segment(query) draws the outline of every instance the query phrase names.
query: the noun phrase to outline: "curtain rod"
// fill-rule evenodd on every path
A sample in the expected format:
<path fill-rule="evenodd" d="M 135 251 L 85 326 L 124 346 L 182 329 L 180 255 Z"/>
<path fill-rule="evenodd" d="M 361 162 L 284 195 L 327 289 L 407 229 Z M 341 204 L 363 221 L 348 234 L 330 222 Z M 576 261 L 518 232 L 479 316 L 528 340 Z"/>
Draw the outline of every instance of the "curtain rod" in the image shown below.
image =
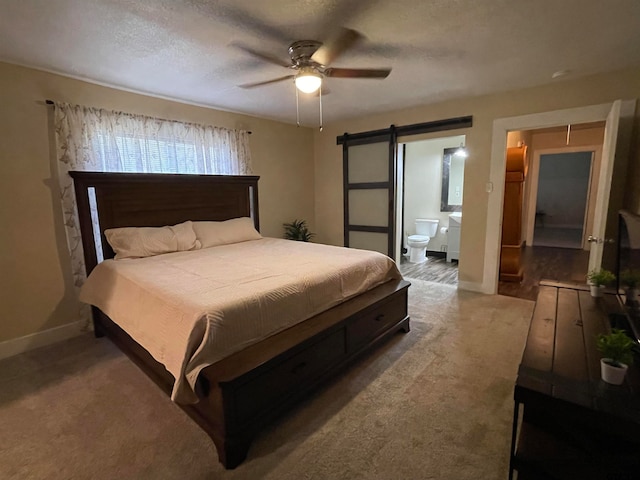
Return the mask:
<path fill-rule="evenodd" d="M 55 102 L 49 99 L 46 99 L 45 102 L 48 105 L 55 105 Z M 252 133 L 252 131 L 247 131 L 247 132 L 250 136 Z"/>

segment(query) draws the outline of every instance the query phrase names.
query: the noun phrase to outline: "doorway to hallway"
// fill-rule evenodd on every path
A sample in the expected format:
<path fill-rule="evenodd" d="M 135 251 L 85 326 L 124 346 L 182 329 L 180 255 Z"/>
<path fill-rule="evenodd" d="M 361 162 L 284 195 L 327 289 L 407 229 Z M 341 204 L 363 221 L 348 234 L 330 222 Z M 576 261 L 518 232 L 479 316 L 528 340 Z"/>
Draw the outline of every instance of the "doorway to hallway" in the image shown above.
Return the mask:
<path fill-rule="evenodd" d="M 566 153 L 542 154 L 539 158 L 539 166 L 537 170 L 537 193 L 535 203 L 535 212 L 533 238 L 533 246 L 571 248 L 580 249 L 584 247 L 584 237 L 588 214 L 588 203 L 594 151 L 583 151 Z"/>
<path fill-rule="evenodd" d="M 458 284 L 464 288 L 475 289 L 488 293 L 497 293 L 500 260 L 501 242 L 501 223 L 503 210 L 506 163 L 507 136 L 509 132 L 605 121 L 605 129 L 600 168 L 597 169 L 599 176 L 595 207 L 593 227 L 588 230 L 592 237 L 588 269 L 597 269 L 602 264 L 606 266 L 611 255 L 615 253 L 608 239 L 615 239 L 616 234 L 612 219 L 611 213 L 620 209 L 623 201 L 620 191 L 611 190 L 612 179 L 619 181 L 625 174 L 635 100 L 617 100 L 611 103 L 504 118 L 494 120 L 493 126 L 491 164 L 486 190 L 490 193 L 487 214 L 484 264 L 482 285 L 461 280 Z M 621 160 L 614 165 L 614 156 Z"/>

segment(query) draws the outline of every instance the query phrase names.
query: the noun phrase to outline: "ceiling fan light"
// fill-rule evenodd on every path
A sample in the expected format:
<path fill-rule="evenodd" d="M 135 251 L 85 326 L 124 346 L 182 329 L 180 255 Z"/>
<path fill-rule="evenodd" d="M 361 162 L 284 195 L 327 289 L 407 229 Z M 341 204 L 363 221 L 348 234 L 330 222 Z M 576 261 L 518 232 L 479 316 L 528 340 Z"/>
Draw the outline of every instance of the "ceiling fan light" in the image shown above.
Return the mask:
<path fill-rule="evenodd" d="M 308 70 L 303 69 L 295 78 L 295 84 L 298 89 L 299 90 L 305 93 L 312 93 L 318 90 L 322 83 L 322 79 L 320 75 L 316 72 L 310 69 Z"/>

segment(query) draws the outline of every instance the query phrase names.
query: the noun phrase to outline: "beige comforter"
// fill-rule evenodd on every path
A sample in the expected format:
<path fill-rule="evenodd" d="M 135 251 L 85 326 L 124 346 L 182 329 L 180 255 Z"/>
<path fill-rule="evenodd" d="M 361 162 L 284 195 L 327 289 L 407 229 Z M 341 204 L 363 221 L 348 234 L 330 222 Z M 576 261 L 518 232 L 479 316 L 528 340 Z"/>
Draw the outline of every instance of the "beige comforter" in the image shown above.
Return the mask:
<path fill-rule="evenodd" d="M 176 378 L 171 398 L 178 403 L 194 403 L 198 401 L 194 388 L 198 374 L 205 367 L 243 348 L 313 316 L 343 301 L 400 275 L 394 262 L 386 256 L 374 252 L 268 238 L 186 252 L 172 253 L 145 258 L 104 261 L 95 268 L 81 290 L 81 301 L 97 306 L 142 346 Z"/>

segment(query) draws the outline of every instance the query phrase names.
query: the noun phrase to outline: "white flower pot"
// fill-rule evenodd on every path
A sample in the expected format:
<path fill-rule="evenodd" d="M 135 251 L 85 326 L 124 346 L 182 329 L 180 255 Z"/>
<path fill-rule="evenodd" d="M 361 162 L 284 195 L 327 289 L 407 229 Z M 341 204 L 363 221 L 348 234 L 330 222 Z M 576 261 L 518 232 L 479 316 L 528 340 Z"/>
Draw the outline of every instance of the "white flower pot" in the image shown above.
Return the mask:
<path fill-rule="evenodd" d="M 599 286 L 591 284 L 590 287 L 591 296 L 594 297 L 602 297 L 605 286 Z"/>
<path fill-rule="evenodd" d="M 611 359 L 605 358 L 601 358 L 601 377 L 604 382 L 615 385 L 621 385 L 623 382 L 628 368 L 629 367 L 625 364 L 620 363 L 619 366 L 610 365 Z"/>

